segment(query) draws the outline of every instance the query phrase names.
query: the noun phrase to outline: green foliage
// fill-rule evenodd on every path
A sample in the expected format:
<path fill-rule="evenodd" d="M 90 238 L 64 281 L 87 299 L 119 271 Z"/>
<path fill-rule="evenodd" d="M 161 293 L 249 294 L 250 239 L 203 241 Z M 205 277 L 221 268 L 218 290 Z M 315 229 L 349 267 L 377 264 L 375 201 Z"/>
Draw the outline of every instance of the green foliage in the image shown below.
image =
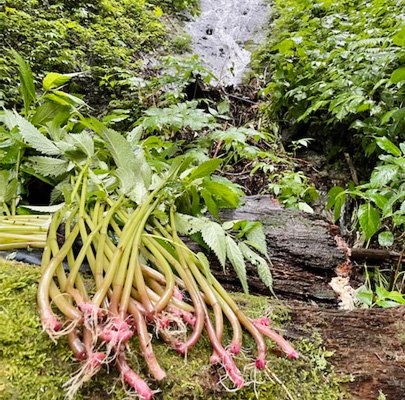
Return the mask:
<path fill-rule="evenodd" d="M 196 12 L 199 4 L 198 0 L 151 0 L 151 3 L 161 7 L 164 8 L 168 8 L 168 9 L 173 11 L 177 11 L 177 12 L 186 10 L 192 13 Z"/>
<path fill-rule="evenodd" d="M 376 166 L 371 175 L 370 181 L 361 185 L 344 190 L 343 188 L 337 187 L 330 189 L 329 195 L 328 208 L 334 208 L 335 219 L 339 218 L 347 194 L 359 200 L 363 203 L 359 208 L 357 215 L 361 230 L 364 234 L 366 240 L 370 240 L 374 235 L 380 231 L 381 227 L 385 226 L 385 230 L 381 232 L 378 238 L 381 246 L 391 246 L 393 243 L 393 232 L 397 231 L 401 234 L 405 227 L 405 143 L 400 143 L 399 148 L 386 138 L 379 138 L 377 141 L 378 146 L 388 153 L 380 156 L 380 164 Z"/>
<path fill-rule="evenodd" d="M 135 70 L 140 66 L 142 54 L 152 51 L 157 47 L 165 47 L 165 27 L 154 12 L 155 7 L 148 1 L 128 0 L 80 1 L 76 2 L 59 0 L 50 2 L 7 0 L 2 5 L 0 12 L 0 45 L 2 56 L 0 56 L 1 96 L 4 102 L 11 105 L 16 102 L 16 94 L 14 58 L 7 50 L 11 48 L 17 50 L 31 66 L 36 76 L 41 80 L 43 74 L 50 71 L 63 74 L 81 72 L 71 84 L 71 89 L 86 96 L 86 100 L 100 111 L 106 106 L 110 97 L 126 91 L 125 84 L 122 89 L 118 80 L 113 88 L 100 84 L 103 76 L 114 73 L 115 68 L 123 68 L 129 75 L 136 76 Z M 32 98 L 33 91 L 31 86 L 27 93 Z M 52 88 L 45 82 L 46 89 Z M 54 82 L 58 87 L 62 82 Z M 24 95 L 25 103 L 28 98 Z"/>
<path fill-rule="evenodd" d="M 242 221 L 228 221 L 221 225 L 205 217 L 195 217 L 178 213 L 176 215 L 176 226 L 180 233 L 187 235 L 192 235 L 199 233 L 203 242 L 209 249 L 213 251 L 223 268 L 227 259 L 234 269 L 239 279 L 245 293 L 249 293 L 247 278 L 246 265 L 246 261 L 257 267 L 258 274 L 261 280 L 272 290 L 272 278 L 268 263 L 269 258 L 262 224 L 258 222 Z"/>
<path fill-rule="evenodd" d="M 17 164 L 8 166 L 0 161 L 2 186 L 3 190 L 0 194 L 1 206 L 4 212 L 8 211 L 8 203 L 13 200 L 12 208 L 13 214 L 24 193 L 20 188 L 33 176 L 54 186 L 54 199 L 60 191 L 68 203 L 71 190 L 71 179 L 79 171 L 90 166 L 89 172 L 94 192 L 101 192 L 106 196 L 115 197 L 117 191 L 136 203 L 141 204 L 149 193 L 165 184 L 159 198 L 165 206 L 160 210 L 163 214 L 175 204 L 178 211 L 189 215 L 178 221 L 180 232 L 190 235 L 199 233 L 202 241 L 217 257 L 221 265 L 228 259 L 241 281 L 244 291 L 248 292 L 245 259 L 257 266 L 259 275 L 270 288 L 272 284 L 271 276 L 266 260 L 255 252 L 257 251 L 268 258 L 265 238 L 260 224 L 232 224 L 226 228 L 204 216 L 208 211 L 217 219 L 220 208 L 237 208 L 244 193 L 239 186 L 222 177 L 212 176 L 222 164 L 222 159 L 208 159 L 201 161 L 192 157 L 179 156 L 176 148 L 173 152 L 156 151 L 156 141 L 152 143 L 153 153 L 149 147 L 152 136 L 141 142 L 142 133 L 167 128 L 174 134 L 181 129 L 201 129 L 207 124 L 212 124 L 212 116 L 196 108 L 196 104 L 183 103 L 169 108 L 172 112 L 155 108 L 148 111 L 138 127 L 125 136 L 107 127 L 95 118 L 85 118 L 73 104 L 65 104 L 49 118 L 36 118 L 38 111 L 53 103 L 52 93 L 66 98 L 69 94 L 59 90 L 69 77 L 52 73 L 44 77 L 43 87 L 48 89 L 43 95 L 33 100 L 36 105 L 28 109 L 26 119 L 15 111 L 4 110 L 0 116 L 0 146 L 18 149 L 19 155 Z M 166 178 L 174 171 L 180 174 L 175 183 L 166 184 Z M 163 139 L 155 137 L 163 148 L 173 145 Z M 244 235 L 247 240 L 238 244 L 235 240 L 238 231 L 240 240 Z M 196 120 L 187 116 L 187 112 L 192 112 Z M 40 120 L 36 127 L 30 120 Z M 70 188 L 63 190 L 62 186 Z"/>
<path fill-rule="evenodd" d="M 396 307 L 405 304 L 405 295 L 403 294 L 404 282 L 404 277 L 403 273 L 395 278 L 395 282 L 391 285 L 387 278 L 384 270 L 376 269 L 372 272 L 366 268 L 365 273 L 365 283 L 356 290 L 356 297 L 359 303 L 360 303 L 365 307 L 376 307 L 374 306 L 385 308 Z"/>
<path fill-rule="evenodd" d="M 276 0 L 274 5 L 275 15 L 272 34 L 258 58 L 262 66 L 270 70 L 270 81 L 262 92 L 269 97 L 265 109 L 271 118 L 290 125 L 305 121 L 308 131 L 325 145 L 333 134 L 335 143 L 347 147 L 351 142 L 360 147 L 369 155 L 376 150 L 373 138 L 387 136 L 395 143 L 404 130 L 404 65 L 405 56 L 403 20 L 401 14 L 404 4 L 403 0 L 339 1 L 319 0 Z"/>
<path fill-rule="evenodd" d="M 319 195 L 314 185 L 309 183 L 307 178 L 301 171 L 297 172 L 291 171 L 286 171 L 279 174 L 270 174 L 271 182 L 268 187 L 271 192 L 288 208 L 293 207 L 306 212 L 313 212 L 313 211 L 309 204 L 318 199 Z"/>

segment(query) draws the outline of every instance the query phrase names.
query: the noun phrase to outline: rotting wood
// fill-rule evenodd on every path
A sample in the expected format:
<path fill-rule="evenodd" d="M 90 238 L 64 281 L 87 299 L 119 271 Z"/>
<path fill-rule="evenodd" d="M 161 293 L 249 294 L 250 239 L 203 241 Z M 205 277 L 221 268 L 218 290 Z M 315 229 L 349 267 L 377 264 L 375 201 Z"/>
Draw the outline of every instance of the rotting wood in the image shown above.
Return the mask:
<path fill-rule="evenodd" d="M 266 235 L 272 266 L 272 272 L 274 280 L 274 291 L 281 299 L 310 300 L 322 303 L 336 303 L 336 295 L 329 285 L 331 278 L 337 275 L 335 270 L 346 261 L 345 252 L 338 247 L 335 238 L 336 233 L 331 224 L 319 216 L 289 209 L 284 209 L 274 202 L 270 196 L 251 196 L 246 198 L 245 203 L 240 209 L 222 211 L 221 218 L 225 220 L 257 220 L 262 222 Z M 263 294 L 269 294 L 269 291 L 258 278 L 254 268 L 248 267 L 249 282 L 252 293 Z M 217 263 L 213 262 L 212 264 L 216 274 L 223 284 L 230 286 L 237 285 L 237 278 L 228 271 L 224 273 Z"/>
<path fill-rule="evenodd" d="M 405 400 L 405 306 L 391 309 L 361 309 L 349 312 L 335 309 L 324 309 L 311 306 L 293 304 L 291 308 L 291 321 L 287 336 L 298 338 L 312 335 L 314 330 L 319 331 L 323 338 L 325 347 L 334 353 L 330 360 L 335 367 L 336 372 L 343 378 L 353 378 L 346 385 L 348 391 L 354 400 L 377 400 L 380 391 L 385 395 L 387 400 Z"/>

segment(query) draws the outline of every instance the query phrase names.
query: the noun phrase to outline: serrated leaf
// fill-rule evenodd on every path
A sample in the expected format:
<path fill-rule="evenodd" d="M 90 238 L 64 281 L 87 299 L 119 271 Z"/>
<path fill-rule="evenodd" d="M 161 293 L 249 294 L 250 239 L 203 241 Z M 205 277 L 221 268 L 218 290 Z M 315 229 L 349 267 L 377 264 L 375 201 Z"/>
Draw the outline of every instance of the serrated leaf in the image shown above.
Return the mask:
<path fill-rule="evenodd" d="M 72 140 L 88 157 L 92 157 L 94 154 L 94 141 L 92 137 L 89 133 L 85 132 L 83 132 L 79 134 L 70 134 L 69 136 Z"/>
<path fill-rule="evenodd" d="M 71 75 L 62 74 L 51 72 L 44 77 L 43 82 L 43 89 L 47 91 L 53 88 L 59 87 L 60 86 L 68 82 L 72 77 Z"/>
<path fill-rule="evenodd" d="M 205 178 L 203 177 L 209 176 L 214 172 L 215 172 L 222 162 L 222 160 L 220 159 L 213 159 L 204 162 L 194 169 L 190 173 L 187 178 L 189 181 L 193 181 L 200 178 Z"/>
<path fill-rule="evenodd" d="M 24 118 L 14 111 L 14 120 L 19 129 L 21 135 L 25 142 L 29 144 L 31 147 L 40 152 L 47 155 L 60 155 L 61 153 L 60 149 L 50 140 L 43 135 L 37 128 Z M 10 113 L 10 111 L 5 111 L 6 113 Z"/>
<path fill-rule="evenodd" d="M 143 133 L 143 129 L 142 125 L 139 125 L 134 128 L 128 133 L 127 138 L 128 142 L 133 146 L 137 145 L 139 142 L 141 138 Z"/>
<path fill-rule="evenodd" d="M 58 113 L 63 113 L 63 115 L 67 115 L 71 114 L 67 111 L 67 107 L 62 106 L 58 104 L 51 102 L 45 102 L 35 109 L 35 112 L 33 116 L 30 121 L 34 126 L 38 126 L 43 125 L 50 120 L 54 120 Z"/>
<path fill-rule="evenodd" d="M 69 164 L 67 160 L 60 159 L 42 156 L 33 156 L 28 158 L 28 162 L 29 162 L 36 173 L 45 177 L 50 176 L 56 177 L 62 175 L 67 172 Z"/>
<path fill-rule="evenodd" d="M 212 222 L 208 218 L 202 217 L 199 218 L 184 214 L 176 213 L 174 217 L 176 227 L 177 231 L 181 234 L 187 235 L 191 235 L 201 231 L 206 224 Z"/>
<path fill-rule="evenodd" d="M 226 256 L 231 263 L 238 277 L 244 291 L 247 295 L 249 292 L 248 284 L 247 280 L 246 267 L 244 259 L 242 252 L 235 241 L 227 234 L 225 238 L 226 244 Z"/>
<path fill-rule="evenodd" d="M 358 217 L 361 228 L 364 233 L 367 241 L 378 231 L 380 224 L 381 217 L 379 211 L 374 208 L 370 203 L 360 205 L 358 212 Z"/>
<path fill-rule="evenodd" d="M 151 182 L 151 170 L 145 159 L 144 154 L 141 148 L 137 148 L 134 153 L 129 143 L 122 135 L 112 130 L 104 128 L 101 132 L 102 137 L 106 142 L 108 148 L 117 166 L 117 170 L 116 173 L 120 181 L 122 192 L 137 203 L 140 204 L 147 192 L 147 189 Z"/>
<path fill-rule="evenodd" d="M 203 186 L 211 195 L 214 199 L 216 198 L 219 203 L 217 206 L 219 208 L 237 208 L 240 203 L 240 196 L 231 186 L 221 182 L 215 181 L 208 178 L 203 180 Z"/>
<path fill-rule="evenodd" d="M 381 246 L 387 247 L 392 246 L 392 245 L 394 242 L 394 237 L 393 233 L 389 231 L 384 231 L 386 232 L 381 232 L 378 236 L 378 241 Z"/>
<path fill-rule="evenodd" d="M 256 222 L 256 223 L 252 229 L 247 232 L 246 237 L 249 241 L 255 244 L 255 248 L 257 248 L 263 255 L 268 256 L 266 237 L 263 226 L 260 222 Z"/>
<path fill-rule="evenodd" d="M 215 254 L 217 257 L 222 267 L 224 267 L 226 258 L 227 250 L 226 236 L 224 231 L 222 227 L 217 223 L 211 221 L 207 221 L 204 225 L 201 230 L 202 239 Z"/>
<path fill-rule="evenodd" d="M 396 175 L 398 173 L 399 167 L 395 165 L 389 164 L 385 164 L 387 165 L 382 165 L 375 168 L 372 174 L 370 179 L 370 183 L 371 187 L 375 188 L 379 188 L 384 186 L 392 180 Z"/>
<path fill-rule="evenodd" d="M 30 107 L 32 103 L 36 97 L 34 81 L 31 69 L 29 65 L 25 61 L 17 51 L 11 49 L 10 51 L 18 65 L 18 69 L 20 82 L 20 89 L 23 96 L 24 106 L 26 115 L 28 114 Z"/>
<path fill-rule="evenodd" d="M 401 150 L 393 143 L 386 137 L 380 137 L 376 139 L 376 142 L 379 147 L 389 153 L 397 157 L 401 155 Z"/>
<path fill-rule="evenodd" d="M 23 205 L 24 208 L 37 212 L 44 213 L 54 213 L 62 209 L 65 205 L 65 203 L 63 203 L 59 204 L 50 206 L 39 206 Z"/>
<path fill-rule="evenodd" d="M 253 251 L 246 243 L 242 242 L 243 243 L 239 243 L 239 247 L 244 257 L 253 265 L 257 267 L 259 277 L 266 286 L 272 291 L 273 281 L 272 275 L 268 264 L 265 259 Z"/>
<path fill-rule="evenodd" d="M 5 199 L 5 202 L 8 202 L 17 197 L 18 193 L 19 185 L 18 179 L 17 178 L 13 178 L 9 183 L 7 187 Z"/>

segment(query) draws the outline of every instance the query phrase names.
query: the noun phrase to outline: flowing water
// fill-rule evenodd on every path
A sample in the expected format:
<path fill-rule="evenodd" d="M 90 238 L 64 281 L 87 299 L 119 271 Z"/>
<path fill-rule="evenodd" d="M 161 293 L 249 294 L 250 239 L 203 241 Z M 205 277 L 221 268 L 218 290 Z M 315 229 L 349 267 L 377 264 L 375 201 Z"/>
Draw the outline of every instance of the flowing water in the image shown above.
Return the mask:
<path fill-rule="evenodd" d="M 186 29 L 192 37 L 194 53 L 198 54 L 205 64 L 215 75 L 223 85 L 235 85 L 240 83 L 250 62 L 251 49 L 264 38 L 264 32 L 269 12 L 266 0 L 201 0 L 201 14 L 186 25 Z"/>

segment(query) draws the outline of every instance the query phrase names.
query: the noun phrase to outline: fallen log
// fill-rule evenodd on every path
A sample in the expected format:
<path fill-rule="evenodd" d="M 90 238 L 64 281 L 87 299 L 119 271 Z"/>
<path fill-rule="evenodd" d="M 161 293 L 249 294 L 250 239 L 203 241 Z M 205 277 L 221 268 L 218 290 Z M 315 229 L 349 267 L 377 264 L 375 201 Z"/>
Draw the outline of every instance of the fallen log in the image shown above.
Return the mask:
<path fill-rule="evenodd" d="M 334 353 L 330 360 L 335 367 L 335 371 L 343 378 L 350 378 L 349 382 L 345 385 L 353 400 L 376 400 L 381 390 L 387 400 L 401 400 L 405 398 L 405 306 L 391 309 L 361 309 L 348 312 L 334 309 L 322 309 L 311 306 L 294 304 L 291 308 L 291 321 L 289 333 L 292 337 L 301 338 L 318 331 L 322 336 L 326 348 Z"/>
<path fill-rule="evenodd" d="M 221 213 L 222 220 L 257 220 L 262 222 L 266 236 L 272 265 L 271 269 L 274 281 L 274 291 L 279 298 L 307 301 L 311 300 L 320 303 L 332 304 L 336 303 L 336 295 L 329 285 L 331 278 L 337 275 L 335 271 L 346 261 L 346 253 L 338 245 L 335 239 L 336 234 L 335 227 L 320 216 L 289 209 L 284 209 L 275 203 L 270 196 L 251 196 L 246 198 L 245 204 L 241 208 L 234 210 L 226 210 Z M 236 277 L 228 270 L 224 272 L 220 266 L 212 260 L 216 275 L 223 284 L 229 287 L 240 288 Z M 259 279 L 253 267 L 248 267 L 249 282 L 252 293 L 270 295 L 269 291 Z"/>

